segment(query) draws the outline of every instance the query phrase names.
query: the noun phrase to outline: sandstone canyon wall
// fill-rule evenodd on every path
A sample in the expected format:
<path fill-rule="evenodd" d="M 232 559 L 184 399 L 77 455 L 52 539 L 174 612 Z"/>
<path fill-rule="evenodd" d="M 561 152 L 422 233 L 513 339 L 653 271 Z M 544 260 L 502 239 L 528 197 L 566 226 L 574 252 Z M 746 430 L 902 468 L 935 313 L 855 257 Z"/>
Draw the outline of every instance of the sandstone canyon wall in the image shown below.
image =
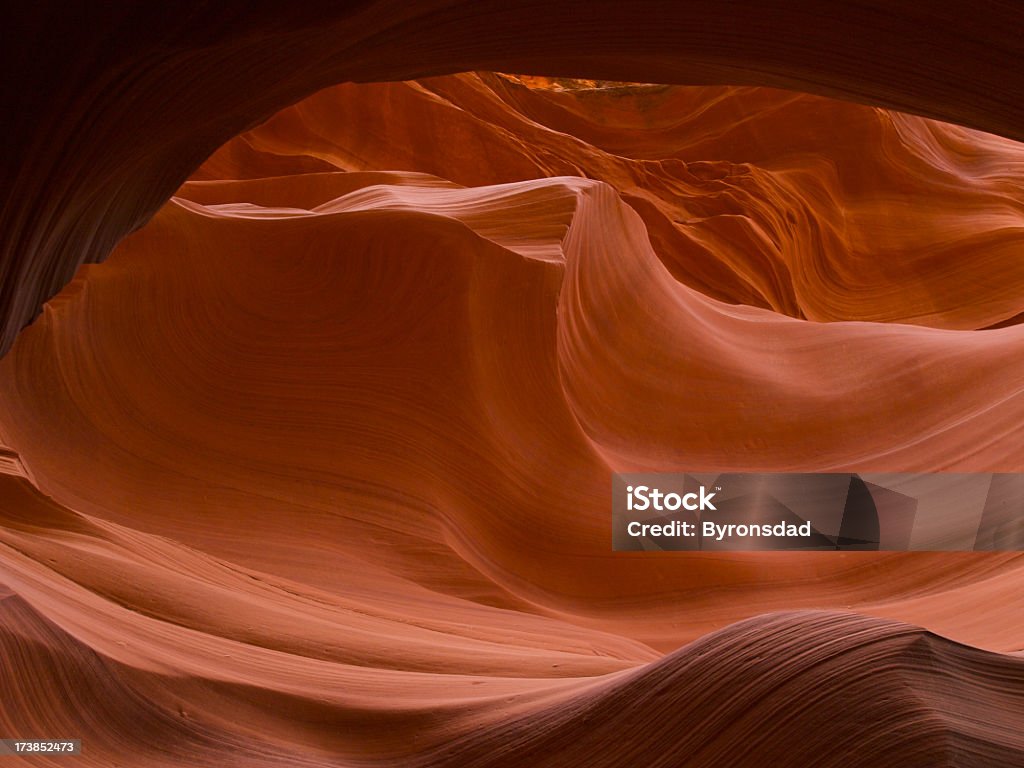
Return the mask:
<path fill-rule="evenodd" d="M 616 471 L 1024 471 L 1024 266 L 1024 147 L 1021 143 L 1013 5 L 980 3 L 969 15 L 852 5 L 828 17 L 736 3 L 727 17 L 707 4 L 589 6 L 586 16 L 530 7 L 364 5 L 340 10 L 263 6 L 167 16 L 127 11 L 80 47 L 72 12 L 48 39 L 84 51 L 76 81 L 52 61 L 33 75 L 66 90 L 30 93 L 11 78 L 19 159 L 4 207 L 4 304 L 9 348 L 0 371 L 0 736 L 82 738 L 81 757 L 6 758 L 16 765 L 155 766 L 1024 766 L 1024 557 L 1016 553 L 612 553 L 609 476 Z M 694 86 L 580 82 L 540 75 L 705 84 Z M 442 74 L 483 67 L 538 75 Z"/>

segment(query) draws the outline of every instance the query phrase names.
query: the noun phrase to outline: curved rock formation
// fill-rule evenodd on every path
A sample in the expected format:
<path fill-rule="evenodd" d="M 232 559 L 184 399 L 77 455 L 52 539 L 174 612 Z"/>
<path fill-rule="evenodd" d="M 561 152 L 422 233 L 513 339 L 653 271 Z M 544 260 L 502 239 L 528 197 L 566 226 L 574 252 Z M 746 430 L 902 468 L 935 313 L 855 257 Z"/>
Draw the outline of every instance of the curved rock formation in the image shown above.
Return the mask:
<path fill-rule="evenodd" d="M 557 90 L 498 75 L 470 74 L 401 83 L 335 86 L 226 143 L 106 263 L 84 267 L 0 362 L 0 730 L 21 737 L 83 738 L 82 765 L 727 766 L 1024 765 L 1023 557 L 1015 553 L 702 553 L 671 557 L 610 551 L 609 474 L 626 470 L 1022 471 L 1018 425 L 1024 416 L 1020 250 L 1024 151 L 1015 142 L 913 116 L 770 89 L 627 86 Z"/>
<path fill-rule="evenodd" d="M 11 32 L 0 54 L 4 81 L 5 131 L 0 220 L 0 353 L 7 351 L 16 334 L 73 275 L 80 264 L 101 261 L 124 235 L 142 225 L 214 148 L 283 107 L 331 84 L 349 81 L 384 81 L 479 69 L 651 82 L 764 85 L 842 97 L 948 120 L 1020 139 L 1024 119 L 1019 6 L 1002 0 L 980 0 L 962 8 L 876 0 L 828 8 L 807 0 L 778 5 L 746 0 L 725 4 L 708 0 L 536 4 L 532 3 L 368 0 L 356 3 L 315 0 L 298 5 L 260 0 L 229 0 L 213 6 L 199 1 L 139 3 L 118 0 L 98 5 L 77 1 L 22 4 L 9 17 Z"/>

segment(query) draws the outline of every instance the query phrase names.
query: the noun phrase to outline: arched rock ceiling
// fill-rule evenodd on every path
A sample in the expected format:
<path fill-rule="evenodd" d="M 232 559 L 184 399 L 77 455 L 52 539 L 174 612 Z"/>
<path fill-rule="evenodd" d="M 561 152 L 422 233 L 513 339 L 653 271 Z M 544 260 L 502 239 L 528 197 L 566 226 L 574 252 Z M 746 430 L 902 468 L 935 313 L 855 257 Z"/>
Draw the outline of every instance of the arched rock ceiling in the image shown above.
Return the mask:
<path fill-rule="evenodd" d="M 211 151 L 236 134 L 316 90 L 341 81 L 396 80 L 475 69 L 664 83 L 768 85 L 839 97 L 951 121 L 1018 139 L 1024 136 L 1024 98 L 1020 6 L 1012 1 L 945 5 L 878 0 L 850 3 L 673 0 L 669 2 L 516 2 L 489 0 L 470 2 L 254 2 L 239 0 L 213 4 L 188 2 L 24 3 L 9 20 L 2 51 L 5 148 L 0 224 L 0 352 L 6 352 L 16 335 L 85 262 L 101 261 L 124 235 L 140 227 Z"/>

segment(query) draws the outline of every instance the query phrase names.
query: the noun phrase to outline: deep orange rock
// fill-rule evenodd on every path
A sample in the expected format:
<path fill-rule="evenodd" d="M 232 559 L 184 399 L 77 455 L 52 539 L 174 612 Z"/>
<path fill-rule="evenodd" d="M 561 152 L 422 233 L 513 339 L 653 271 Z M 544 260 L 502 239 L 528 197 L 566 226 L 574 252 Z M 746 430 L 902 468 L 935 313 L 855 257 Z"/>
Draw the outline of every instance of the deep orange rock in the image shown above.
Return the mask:
<path fill-rule="evenodd" d="M 8 350 L 15 336 L 72 277 L 80 264 L 102 261 L 123 236 L 142 225 L 213 150 L 236 134 L 319 89 L 339 82 L 396 80 L 479 69 L 643 82 L 762 85 L 841 97 L 938 118 L 1019 139 L 1024 137 L 1024 83 L 1020 9 L 1016 3 L 994 0 L 938 7 L 913 1 L 869 0 L 822 9 L 820 1 L 800 0 L 780 5 L 747 0 L 724 3 L 706 0 L 535 3 L 368 0 L 364 2 L 244 0 L 139 3 L 119 0 L 104 3 L 52 2 L 23 3 L 10 11 L 0 64 L 4 77 L 4 161 L 0 166 L 0 354 Z"/>
<path fill-rule="evenodd" d="M 468 74 L 398 83 L 335 86 L 289 108 L 218 149 L 147 225 L 124 240 L 107 262 L 82 268 L 0 363 L 0 731 L 21 736 L 82 737 L 81 765 L 722 766 L 1020 765 L 1024 754 L 1023 556 L 1013 553 L 738 553 L 659 556 L 610 551 L 609 474 L 626 469 L 1022 471 L 1020 279 L 1022 149 L 1011 140 L 885 110 L 763 88 L 530 88 L 505 76 Z"/>

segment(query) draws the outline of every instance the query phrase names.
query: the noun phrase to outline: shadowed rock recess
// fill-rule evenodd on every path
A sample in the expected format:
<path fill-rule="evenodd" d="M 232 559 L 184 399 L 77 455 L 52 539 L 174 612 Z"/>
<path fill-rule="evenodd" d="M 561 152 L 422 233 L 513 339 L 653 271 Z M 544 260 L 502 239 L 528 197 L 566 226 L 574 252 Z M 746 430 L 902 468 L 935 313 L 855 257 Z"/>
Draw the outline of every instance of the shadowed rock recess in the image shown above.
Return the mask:
<path fill-rule="evenodd" d="M 285 767 L 644 766 L 1024 766 L 1024 555 L 1012 552 L 731 552 L 668 554 L 611 551 L 612 472 L 1024 472 L 1024 165 L 1020 9 L 1013 3 L 974 3 L 958 11 L 913 4 L 711 3 L 321 3 L 121 4 L 23 7 L 2 50 L 6 138 L 0 237 L 5 356 L 0 361 L 0 737 L 82 739 L 81 756 L 6 758 L 13 765 Z"/>

